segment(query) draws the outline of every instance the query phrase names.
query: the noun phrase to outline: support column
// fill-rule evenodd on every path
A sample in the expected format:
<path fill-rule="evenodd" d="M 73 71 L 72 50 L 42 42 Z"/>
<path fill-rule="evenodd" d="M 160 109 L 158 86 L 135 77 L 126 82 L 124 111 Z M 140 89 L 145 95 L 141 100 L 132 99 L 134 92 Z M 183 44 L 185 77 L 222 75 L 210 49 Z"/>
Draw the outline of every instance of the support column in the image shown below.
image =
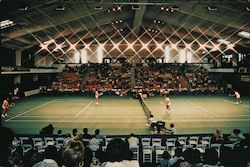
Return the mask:
<path fill-rule="evenodd" d="M 15 62 L 16 66 L 20 66 L 21 68 L 21 59 L 22 51 L 20 50 L 16 50 L 15 53 Z"/>

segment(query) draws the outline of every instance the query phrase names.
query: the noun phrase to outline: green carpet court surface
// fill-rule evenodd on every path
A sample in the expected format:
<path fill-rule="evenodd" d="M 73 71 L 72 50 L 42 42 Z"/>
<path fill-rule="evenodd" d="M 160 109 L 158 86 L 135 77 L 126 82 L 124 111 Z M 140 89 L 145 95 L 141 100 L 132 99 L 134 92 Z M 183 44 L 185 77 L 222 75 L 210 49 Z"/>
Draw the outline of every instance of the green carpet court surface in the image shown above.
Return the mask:
<path fill-rule="evenodd" d="M 151 134 L 150 129 L 146 126 L 147 122 L 147 118 L 142 108 L 138 99 L 131 99 L 130 97 L 102 96 L 99 105 L 95 105 L 95 99 L 91 97 L 77 96 L 50 96 L 46 97 L 31 97 L 17 101 L 15 107 L 11 108 L 9 112 L 9 116 L 3 119 L 3 124 L 13 129 L 18 134 L 38 134 L 41 129 L 51 123 L 54 127 L 54 134 L 60 129 L 65 133 L 70 133 L 73 128 L 78 128 L 78 133 L 82 133 L 82 128 L 89 128 L 89 133 L 93 134 L 95 129 L 101 129 L 101 134 L 108 135 L 126 135 L 132 132 L 138 134 Z M 171 96 L 171 110 L 168 115 L 164 106 L 162 104 L 164 97 L 157 96 L 145 99 L 148 106 L 157 120 L 165 120 L 167 129 L 170 123 L 174 123 L 177 130 L 177 134 L 197 134 L 212 133 L 218 128 L 222 129 L 225 133 L 231 133 L 234 128 L 238 128 L 244 133 L 250 133 L 250 98 L 243 98 L 243 103 L 239 104 L 235 104 L 235 98 L 226 96 Z"/>

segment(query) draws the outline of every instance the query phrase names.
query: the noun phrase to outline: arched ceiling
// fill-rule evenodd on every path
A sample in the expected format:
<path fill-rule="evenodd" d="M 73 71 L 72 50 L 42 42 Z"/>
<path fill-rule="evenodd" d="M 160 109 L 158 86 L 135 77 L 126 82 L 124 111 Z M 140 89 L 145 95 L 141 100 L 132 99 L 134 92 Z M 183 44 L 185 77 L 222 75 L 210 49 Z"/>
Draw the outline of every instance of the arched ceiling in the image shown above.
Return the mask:
<path fill-rule="evenodd" d="M 140 41 L 145 43 L 152 39 L 158 42 L 173 43 L 179 42 L 180 45 L 191 44 L 207 44 L 211 46 L 220 38 L 242 47 L 250 49 L 250 38 L 241 37 L 237 34 L 242 31 L 250 33 L 250 13 L 249 8 L 250 4 L 248 0 L 237 0 L 233 1 L 227 0 L 218 1 L 214 0 L 209 1 L 181 0 L 177 1 L 165 0 L 0 0 L 1 10 L 1 21 L 8 19 L 14 22 L 15 25 L 10 27 L 1 29 L 1 45 L 4 47 L 18 49 L 26 49 L 39 46 L 43 42 L 53 39 L 59 44 L 63 43 L 67 45 L 76 43 L 83 46 L 90 42 L 93 43 L 110 43 L 111 41 L 118 42 L 125 39 L 128 41 Z"/>

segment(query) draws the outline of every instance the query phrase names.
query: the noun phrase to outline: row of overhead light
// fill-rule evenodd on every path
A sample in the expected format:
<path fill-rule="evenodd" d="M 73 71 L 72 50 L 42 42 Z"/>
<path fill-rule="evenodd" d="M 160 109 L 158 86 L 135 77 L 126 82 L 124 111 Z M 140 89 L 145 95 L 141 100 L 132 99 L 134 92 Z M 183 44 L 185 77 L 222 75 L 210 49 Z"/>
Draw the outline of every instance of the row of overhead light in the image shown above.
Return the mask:
<path fill-rule="evenodd" d="M 154 20 L 154 23 L 162 25 L 166 24 L 162 21 L 158 20 Z"/>
<path fill-rule="evenodd" d="M 115 12 L 121 12 L 122 10 L 121 6 L 119 5 L 115 6 L 111 7 L 113 8 L 107 10 L 108 13 Z"/>
<path fill-rule="evenodd" d="M 180 8 L 176 6 L 167 7 L 163 6 L 161 6 L 160 9 L 162 12 L 167 12 L 174 13 L 172 12 L 180 10 Z"/>
<path fill-rule="evenodd" d="M 158 33 L 160 31 L 153 29 L 149 28 L 148 30 L 149 32 Z"/>
<path fill-rule="evenodd" d="M 116 20 L 112 22 L 113 26 L 115 24 L 122 24 L 123 20 L 121 18 L 120 20 Z"/>

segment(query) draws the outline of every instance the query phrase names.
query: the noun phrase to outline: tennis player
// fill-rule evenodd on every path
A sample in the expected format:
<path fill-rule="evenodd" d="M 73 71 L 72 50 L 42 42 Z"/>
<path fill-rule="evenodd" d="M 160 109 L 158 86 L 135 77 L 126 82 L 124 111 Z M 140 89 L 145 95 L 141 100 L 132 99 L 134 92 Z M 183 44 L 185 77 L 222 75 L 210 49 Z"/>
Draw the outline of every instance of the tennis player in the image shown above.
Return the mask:
<path fill-rule="evenodd" d="M 96 104 L 99 105 L 99 97 L 103 95 L 103 92 L 98 92 L 100 91 L 96 90 L 95 93 Z"/>
<path fill-rule="evenodd" d="M 170 99 L 168 95 L 165 95 L 165 105 L 167 110 L 167 114 L 169 114 L 170 110 L 170 107 L 171 103 Z"/>
<path fill-rule="evenodd" d="M 240 94 L 238 93 L 240 92 L 234 91 L 234 94 L 230 94 L 232 95 L 228 94 L 231 96 L 235 96 L 236 100 L 236 104 L 242 103 Z"/>
<path fill-rule="evenodd" d="M 2 112 L 3 110 L 1 117 L 3 117 L 3 118 L 9 115 L 7 113 L 8 111 L 10 106 L 9 101 L 10 101 L 8 97 L 7 99 L 4 100 L 2 106 Z"/>
<path fill-rule="evenodd" d="M 95 92 L 96 105 L 97 104 L 98 106 L 99 102 L 99 97 L 100 95 L 97 89 Z"/>

